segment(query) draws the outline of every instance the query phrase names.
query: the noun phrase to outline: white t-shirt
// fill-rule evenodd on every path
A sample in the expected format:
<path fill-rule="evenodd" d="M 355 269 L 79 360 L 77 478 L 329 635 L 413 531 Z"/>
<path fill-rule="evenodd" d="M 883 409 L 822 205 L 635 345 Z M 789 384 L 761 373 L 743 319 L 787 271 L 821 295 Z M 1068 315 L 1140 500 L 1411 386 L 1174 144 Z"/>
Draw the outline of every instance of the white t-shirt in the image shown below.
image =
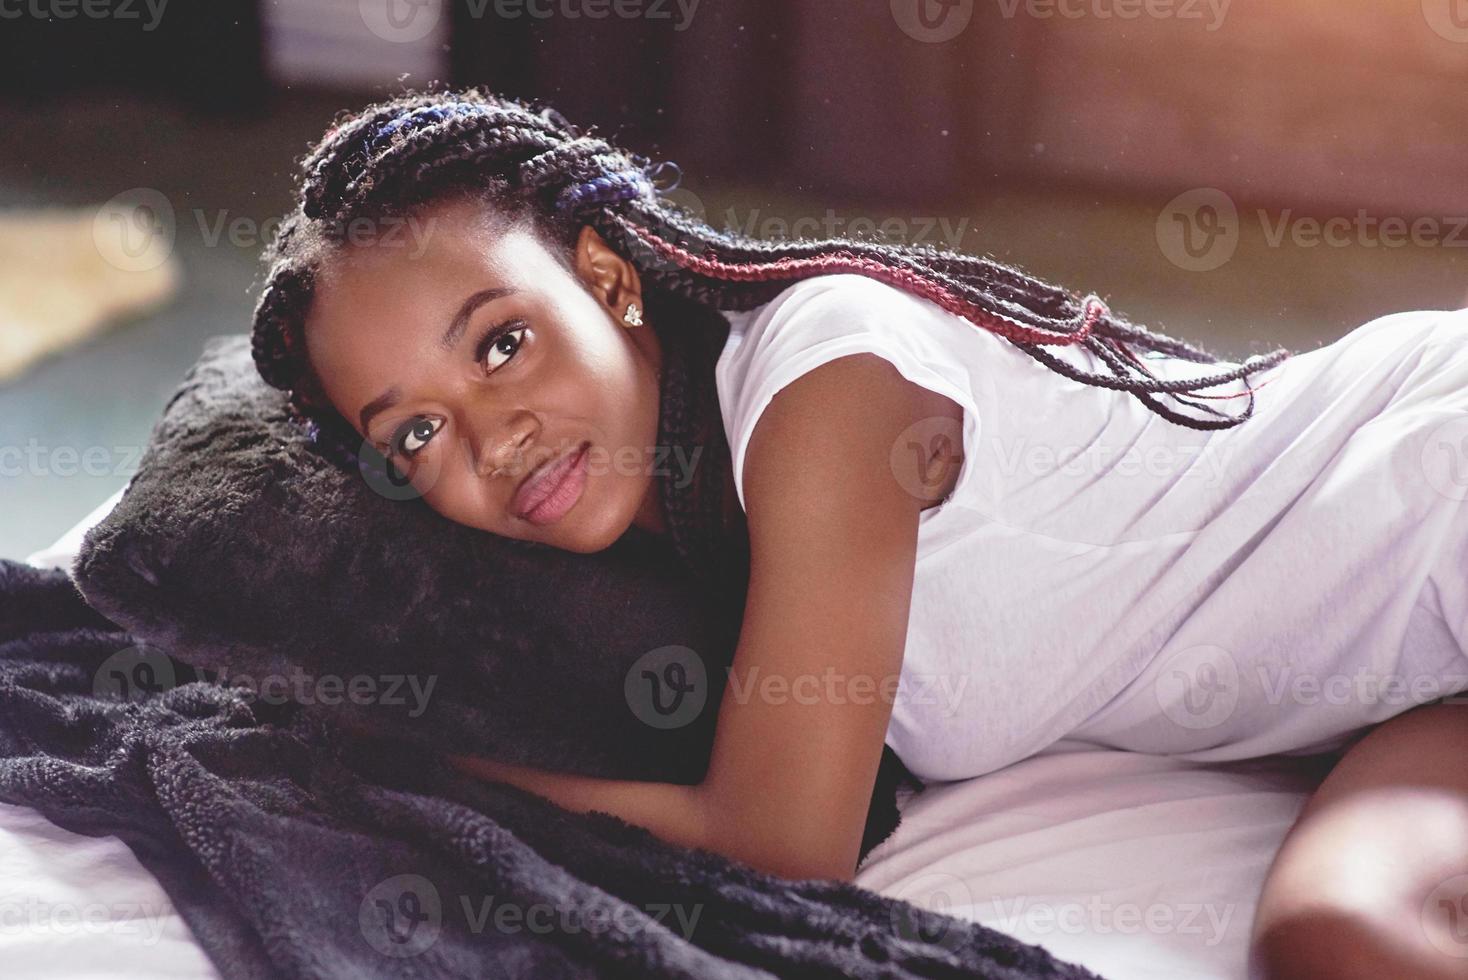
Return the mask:
<path fill-rule="evenodd" d="M 1339 340 L 1253 374 L 1255 416 L 1232 429 L 1196 430 L 1165 420 L 1130 394 L 1066 379 L 995 334 L 917 296 L 858 274 L 836 274 L 801 280 L 755 311 L 725 312 L 732 330 L 716 367 L 716 382 L 741 505 L 744 454 L 756 421 L 777 390 L 821 364 L 856 351 L 879 354 L 908 379 L 951 398 L 963 408 L 963 462 L 951 497 L 921 513 L 914 585 L 901 678 L 886 741 L 916 776 L 928 781 L 976 777 L 1035 754 L 1063 737 L 1208 761 L 1338 747 L 1363 727 L 1468 686 L 1468 507 L 1468 311 L 1397 313 L 1360 326 Z M 1202 377 L 1236 366 L 1200 364 L 1151 352 L 1145 362 L 1159 378 Z M 1046 346 L 1053 356 L 1107 375 L 1105 363 L 1083 346 Z M 1207 403 L 1235 415 L 1248 407 L 1245 397 Z M 1244 392 L 1243 381 L 1203 389 L 1206 396 Z M 1155 394 L 1163 404 L 1196 417 L 1197 411 Z"/>

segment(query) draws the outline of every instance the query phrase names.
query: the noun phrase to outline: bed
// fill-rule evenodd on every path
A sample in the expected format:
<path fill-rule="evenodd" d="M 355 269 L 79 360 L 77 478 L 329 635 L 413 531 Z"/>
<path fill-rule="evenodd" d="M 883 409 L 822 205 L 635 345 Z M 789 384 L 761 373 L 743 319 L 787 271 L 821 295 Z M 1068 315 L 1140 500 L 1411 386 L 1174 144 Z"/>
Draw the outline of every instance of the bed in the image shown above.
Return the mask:
<path fill-rule="evenodd" d="M 869 857 L 855 881 L 866 888 L 1000 930 L 1115 980 L 1233 980 L 1250 977 L 1247 950 L 1256 899 L 1274 852 L 1323 771 L 1318 759 L 1282 757 L 1215 765 L 1117 751 L 1062 740 L 1037 756 L 976 779 L 930 784 L 920 792 L 899 794 L 903 823 Z M 157 883 L 120 840 L 69 834 L 28 808 L 0 804 L 0 956 L 9 977 L 217 977 L 216 972 Z M 120 490 L 52 544 L 26 559 L 38 567 L 68 568 L 86 530 L 109 513 Z"/>

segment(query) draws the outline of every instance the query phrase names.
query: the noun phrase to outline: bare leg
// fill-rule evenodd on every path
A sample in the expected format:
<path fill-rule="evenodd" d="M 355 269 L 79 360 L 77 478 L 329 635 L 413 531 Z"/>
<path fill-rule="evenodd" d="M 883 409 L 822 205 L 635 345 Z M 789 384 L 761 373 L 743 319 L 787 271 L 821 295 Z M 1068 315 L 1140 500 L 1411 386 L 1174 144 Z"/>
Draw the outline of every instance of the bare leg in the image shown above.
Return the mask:
<path fill-rule="evenodd" d="M 1262 977 L 1296 980 L 1404 977 L 1429 979 L 1468 978 L 1468 703 L 1442 703 L 1419 706 L 1381 724 L 1349 749 L 1307 803 L 1276 856 L 1265 882 L 1253 927 L 1251 962 Z"/>

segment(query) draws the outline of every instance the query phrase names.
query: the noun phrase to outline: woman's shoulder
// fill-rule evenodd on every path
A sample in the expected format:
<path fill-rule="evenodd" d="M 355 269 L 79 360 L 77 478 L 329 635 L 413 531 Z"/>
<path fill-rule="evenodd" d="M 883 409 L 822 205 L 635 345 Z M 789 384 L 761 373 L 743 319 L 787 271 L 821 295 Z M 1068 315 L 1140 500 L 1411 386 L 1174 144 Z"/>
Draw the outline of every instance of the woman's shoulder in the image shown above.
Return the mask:
<path fill-rule="evenodd" d="M 749 312 L 754 313 L 784 309 L 804 308 L 810 303 L 819 303 L 825 308 L 847 307 L 864 308 L 869 304 L 909 304 L 925 302 L 922 298 L 900 287 L 861 273 L 830 273 L 803 278 L 788 285 L 769 302 Z"/>
<path fill-rule="evenodd" d="M 879 372 L 884 384 L 904 393 L 905 403 L 923 409 L 922 418 L 951 414 L 939 396 L 963 411 L 969 443 L 977 437 L 978 413 L 962 351 L 952 344 L 956 330 L 976 330 L 970 324 L 953 325 L 939 320 L 955 319 L 942 308 L 878 280 L 857 274 L 833 274 L 804 279 L 781 292 L 772 302 L 747 313 L 735 323 L 714 374 L 732 457 L 736 486 L 743 502 L 743 455 L 757 423 L 776 394 L 828 363 L 867 353 L 896 369 Z M 874 371 L 873 358 L 860 358 L 823 373 L 827 385 L 855 384 L 856 378 L 846 372 Z M 840 410 L 829 405 L 820 415 L 829 418 Z M 927 390 L 912 398 L 913 385 Z"/>
<path fill-rule="evenodd" d="M 840 337 L 889 335 L 899 333 L 909 318 L 926 313 L 944 313 L 940 307 L 908 291 L 872 277 L 855 273 L 834 273 L 804 278 L 786 287 L 771 300 L 753 309 L 726 315 L 730 321 L 735 347 L 743 346 L 748 351 L 772 345 L 820 343 Z"/>

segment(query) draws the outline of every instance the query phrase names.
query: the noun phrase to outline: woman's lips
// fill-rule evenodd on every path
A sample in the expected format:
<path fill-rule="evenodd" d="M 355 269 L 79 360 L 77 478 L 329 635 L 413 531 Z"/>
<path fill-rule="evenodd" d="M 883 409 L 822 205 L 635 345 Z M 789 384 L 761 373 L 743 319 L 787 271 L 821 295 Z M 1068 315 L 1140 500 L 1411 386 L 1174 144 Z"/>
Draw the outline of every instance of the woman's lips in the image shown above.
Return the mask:
<path fill-rule="evenodd" d="M 585 459 L 590 443 L 584 443 L 575 450 L 541 467 L 518 489 L 510 508 L 516 515 L 533 524 L 544 525 L 558 521 L 580 499 L 586 483 Z"/>

